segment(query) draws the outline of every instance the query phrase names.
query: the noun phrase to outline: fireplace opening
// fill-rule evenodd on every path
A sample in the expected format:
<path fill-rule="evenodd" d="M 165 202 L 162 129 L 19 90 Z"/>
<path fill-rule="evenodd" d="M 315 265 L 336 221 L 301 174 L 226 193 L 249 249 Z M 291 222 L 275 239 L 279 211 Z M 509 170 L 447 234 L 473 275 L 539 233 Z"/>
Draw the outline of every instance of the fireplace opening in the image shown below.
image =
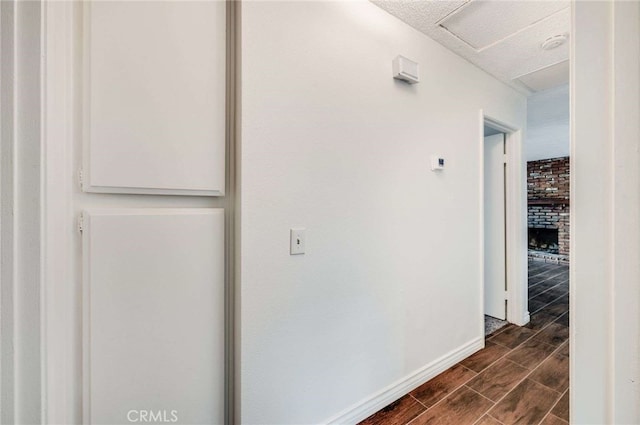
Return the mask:
<path fill-rule="evenodd" d="M 559 253 L 558 234 L 558 229 L 538 228 L 528 228 L 529 242 L 529 249 L 538 251 L 542 251 L 557 254 Z"/>

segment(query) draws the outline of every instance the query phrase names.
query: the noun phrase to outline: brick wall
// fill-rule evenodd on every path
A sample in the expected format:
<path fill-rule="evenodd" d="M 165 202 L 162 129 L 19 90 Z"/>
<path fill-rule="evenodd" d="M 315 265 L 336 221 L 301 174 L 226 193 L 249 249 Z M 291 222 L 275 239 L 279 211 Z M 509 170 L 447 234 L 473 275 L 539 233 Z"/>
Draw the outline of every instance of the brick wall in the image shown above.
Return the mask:
<path fill-rule="evenodd" d="M 559 254 L 569 255 L 569 208 L 570 204 L 569 181 L 569 157 L 550 159 L 527 162 L 528 179 L 527 183 L 528 195 L 528 228 L 539 228 L 558 229 L 558 236 Z"/>

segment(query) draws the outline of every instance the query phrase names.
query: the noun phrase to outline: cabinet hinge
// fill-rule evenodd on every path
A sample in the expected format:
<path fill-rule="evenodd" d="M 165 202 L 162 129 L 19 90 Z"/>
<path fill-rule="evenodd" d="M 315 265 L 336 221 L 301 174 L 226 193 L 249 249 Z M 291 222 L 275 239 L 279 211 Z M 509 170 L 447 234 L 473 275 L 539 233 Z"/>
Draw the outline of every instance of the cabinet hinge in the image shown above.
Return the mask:
<path fill-rule="evenodd" d="M 506 164 L 508 161 L 508 157 L 505 153 L 503 156 L 503 162 Z"/>
<path fill-rule="evenodd" d="M 84 170 L 80 169 L 78 171 L 78 182 L 81 190 L 83 187 L 83 171 Z"/>
<path fill-rule="evenodd" d="M 78 230 L 81 234 L 83 232 L 84 228 L 84 215 L 82 214 L 81 213 L 78 217 L 77 223 L 78 225 Z"/>

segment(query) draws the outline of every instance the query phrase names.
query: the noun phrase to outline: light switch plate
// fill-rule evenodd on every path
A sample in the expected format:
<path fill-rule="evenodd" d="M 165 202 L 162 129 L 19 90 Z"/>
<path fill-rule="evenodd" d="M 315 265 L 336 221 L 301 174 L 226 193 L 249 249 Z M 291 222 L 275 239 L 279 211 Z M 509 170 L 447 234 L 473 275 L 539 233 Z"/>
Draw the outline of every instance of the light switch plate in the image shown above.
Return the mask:
<path fill-rule="evenodd" d="M 443 170 L 445 167 L 445 160 L 442 156 L 438 155 L 432 155 L 430 159 L 431 159 L 431 169 L 432 171 L 436 171 Z"/>
<path fill-rule="evenodd" d="M 292 228 L 290 231 L 290 255 L 297 255 L 305 253 L 306 237 L 306 228 Z"/>

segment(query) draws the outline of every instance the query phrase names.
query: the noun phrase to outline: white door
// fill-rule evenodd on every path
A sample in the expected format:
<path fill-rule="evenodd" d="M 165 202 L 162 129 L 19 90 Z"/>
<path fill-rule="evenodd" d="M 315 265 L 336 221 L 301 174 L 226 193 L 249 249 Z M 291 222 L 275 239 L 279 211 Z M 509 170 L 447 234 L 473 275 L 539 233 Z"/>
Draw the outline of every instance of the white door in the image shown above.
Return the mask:
<path fill-rule="evenodd" d="M 505 138 L 504 133 L 485 137 L 484 142 L 484 258 L 484 302 L 485 314 L 500 319 L 506 319 L 505 297 L 506 281 L 505 202 Z"/>
<path fill-rule="evenodd" d="M 226 2 L 78 2 L 82 29 L 78 37 L 83 43 L 77 87 L 82 93 L 79 118 L 83 131 L 75 147 L 75 158 L 82 158 L 82 186 L 74 194 L 74 209 L 82 214 L 82 238 L 77 249 L 83 300 L 82 424 L 123 424 L 141 422 L 188 424 L 224 424 L 225 381 L 224 222 L 225 164 Z"/>

